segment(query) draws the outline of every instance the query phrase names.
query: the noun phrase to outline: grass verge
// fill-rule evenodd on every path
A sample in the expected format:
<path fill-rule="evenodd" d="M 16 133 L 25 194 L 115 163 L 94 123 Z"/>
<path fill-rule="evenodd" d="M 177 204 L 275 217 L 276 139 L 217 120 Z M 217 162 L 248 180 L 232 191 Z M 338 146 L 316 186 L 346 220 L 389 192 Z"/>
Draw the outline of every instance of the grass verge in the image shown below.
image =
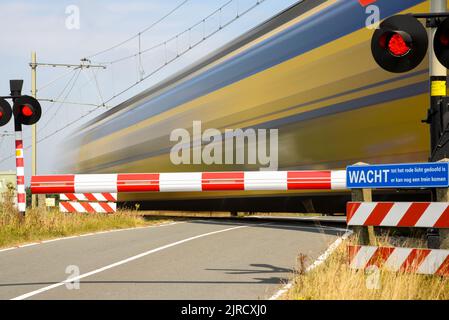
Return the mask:
<path fill-rule="evenodd" d="M 56 210 L 49 210 L 33 209 L 27 210 L 25 217 L 21 218 L 15 209 L 11 207 L 4 206 L 0 208 L 0 247 L 7 247 L 41 240 L 45 240 L 60 237 L 76 235 L 100 231 L 153 225 L 171 221 L 170 219 L 157 217 L 147 218 L 142 217 L 137 211 L 118 211 L 117 213 L 108 215 L 104 214 L 87 214 L 61 213 Z"/>
<path fill-rule="evenodd" d="M 309 272 L 305 273 L 304 263 L 300 263 L 291 290 L 286 294 L 285 299 L 304 300 L 414 300 L 449 300 L 449 278 L 403 273 L 395 273 L 380 269 L 376 272 L 366 273 L 362 271 L 351 270 L 348 265 L 348 259 L 346 247 L 350 240 L 343 242 L 323 264 Z"/>

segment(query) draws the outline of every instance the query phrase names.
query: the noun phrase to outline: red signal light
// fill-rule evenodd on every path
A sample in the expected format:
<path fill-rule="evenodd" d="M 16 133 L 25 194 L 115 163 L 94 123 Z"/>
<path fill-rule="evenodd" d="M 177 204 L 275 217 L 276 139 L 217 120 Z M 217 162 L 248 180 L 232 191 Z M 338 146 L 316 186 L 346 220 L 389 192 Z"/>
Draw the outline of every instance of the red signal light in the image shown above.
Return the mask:
<path fill-rule="evenodd" d="M 23 107 L 22 105 L 21 111 L 24 116 L 28 117 L 32 116 L 34 112 L 33 112 L 32 108 L 28 105 L 24 105 Z"/>
<path fill-rule="evenodd" d="M 394 33 L 390 38 L 388 44 L 388 49 L 391 54 L 397 57 L 401 57 L 406 55 L 411 51 L 411 47 L 406 41 L 402 35 L 398 33 Z"/>
<path fill-rule="evenodd" d="M 16 98 L 14 102 L 13 111 L 15 117 L 18 122 L 24 125 L 32 125 L 36 123 L 40 119 L 41 115 L 41 107 L 39 103 L 35 98 L 28 96 L 21 96 Z"/>
<path fill-rule="evenodd" d="M 449 46 L 449 35 L 445 34 L 442 34 L 439 36 L 439 40 L 441 44 L 445 46 Z"/>
<path fill-rule="evenodd" d="M 11 107 L 7 101 L 5 99 L 1 98 L 0 99 L 0 127 L 5 125 L 8 123 L 12 116 L 12 112 Z"/>
<path fill-rule="evenodd" d="M 407 72 L 418 66 L 423 60 L 426 54 L 428 46 L 428 35 L 426 29 L 418 19 L 410 15 L 397 15 L 388 18 L 381 23 L 378 29 L 374 32 L 371 44 L 371 49 L 374 59 L 379 66 L 388 71 L 398 73 Z"/>
<path fill-rule="evenodd" d="M 447 68 L 449 68 L 449 19 L 447 18 L 439 25 L 434 38 L 434 46 L 435 54 L 440 63 Z"/>

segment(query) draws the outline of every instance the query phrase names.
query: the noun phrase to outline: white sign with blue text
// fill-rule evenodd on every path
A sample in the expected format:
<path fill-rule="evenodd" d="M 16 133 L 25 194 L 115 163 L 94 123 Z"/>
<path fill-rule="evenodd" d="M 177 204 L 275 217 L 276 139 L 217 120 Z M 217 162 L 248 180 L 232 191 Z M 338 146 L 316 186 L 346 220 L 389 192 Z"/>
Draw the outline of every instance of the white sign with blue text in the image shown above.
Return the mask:
<path fill-rule="evenodd" d="M 346 172 L 347 188 L 351 189 L 358 188 L 424 188 L 449 187 L 449 163 L 443 162 L 437 162 L 435 163 L 419 163 L 397 164 L 375 165 L 362 165 L 348 166 Z"/>

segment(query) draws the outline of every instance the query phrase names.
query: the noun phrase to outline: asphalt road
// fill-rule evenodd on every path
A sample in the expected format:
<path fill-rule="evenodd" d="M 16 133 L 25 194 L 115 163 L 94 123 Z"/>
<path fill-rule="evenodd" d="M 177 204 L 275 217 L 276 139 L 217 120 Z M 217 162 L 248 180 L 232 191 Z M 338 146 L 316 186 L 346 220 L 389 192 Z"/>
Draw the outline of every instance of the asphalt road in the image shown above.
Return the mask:
<path fill-rule="evenodd" d="M 98 234 L 61 240 L 0 252 L 0 299 L 267 299 L 280 289 L 292 276 L 298 254 L 302 253 L 308 256 L 308 263 L 312 263 L 320 255 L 342 234 L 344 230 L 333 227 L 322 227 L 309 224 L 278 222 L 248 222 L 196 220 L 168 225 Z M 70 275 L 79 281 L 79 287 L 67 280 Z"/>

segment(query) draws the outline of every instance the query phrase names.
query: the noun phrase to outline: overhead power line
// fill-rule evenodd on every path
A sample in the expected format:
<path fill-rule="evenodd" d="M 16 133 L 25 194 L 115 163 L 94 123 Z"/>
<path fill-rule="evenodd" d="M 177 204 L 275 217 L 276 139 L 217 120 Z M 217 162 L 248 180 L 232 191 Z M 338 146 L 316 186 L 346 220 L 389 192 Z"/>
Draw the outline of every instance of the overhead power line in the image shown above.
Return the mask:
<path fill-rule="evenodd" d="M 190 1 L 191 0 L 185 0 L 169 12 L 153 23 L 152 24 L 136 34 L 125 40 L 113 46 L 86 57 L 86 58 L 90 59 L 94 57 L 115 49 L 129 42 L 130 41 L 139 37 L 144 33 L 148 31 L 170 16 L 171 15 L 186 4 L 186 3 Z"/>
<path fill-rule="evenodd" d="M 65 126 L 52 132 L 42 138 L 37 140 L 37 144 L 46 140 L 71 126 L 92 114 L 114 99 L 123 94 L 161 70 L 165 67 L 220 31 L 267 0 L 255 0 L 253 5 L 242 11 L 238 9 L 234 17 L 223 23 L 221 16 L 222 11 L 233 2 L 238 4 L 238 0 L 230 0 L 207 16 L 189 28 L 181 32 L 167 40 L 149 48 L 144 50 L 141 49 L 140 37 L 142 33 L 147 31 L 165 19 L 185 4 L 190 0 L 185 0 L 171 11 L 151 25 L 137 34 L 118 44 L 82 59 L 81 61 L 89 61 L 89 59 L 114 49 L 128 42 L 133 39 L 139 38 L 139 45 L 138 52 L 132 55 L 120 58 L 113 61 L 106 62 L 99 65 L 101 68 L 105 64 L 113 64 L 130 58 L 137 57 L 159 47 L 164 46 L 167 51 L 166 45 L 171 41 L 177 41 L 179 37 L 191 31 L 198 26 L 203 26 L 203 35 L 201 39 L 195 43 L 189 43 L 189 47 L 185 50 L 180 52 L 178 50 L 175 57 L 168 59 L 160 66 L 145 76 L 141 75 L 139 80 L 104 101 L 100 96 L 102 103 L 74 120 L 64 125 Z M 207 20 L 219 14 L 219 25 L 217 29 L 207 34 L 205 28 Z M 65 88 L 57 99 L 46 99 L 53 103 L 68 104 L 72 102 L 66 101 L 68 93 L 62 101 L 59 100 L 66 88 Z M 15 156 L 13 155 L 0 160 L 0 164 L 7 160 Z M 95 82 L 99 95 L 101 95 L 96 77 Z M 67 88 L 75 75 L 75 73 L 67 85 Z M 143 70 L 140 61 L 139 70 Z M 95 105 L 93 104 L 87 104 L 73 103 L 83 105 Z M 29 149 L 29 146 L 24 149 Z M 74 88 L 72 87 L 69 91 Z"/>
<path fill-rule="evenodd" d="M 85 106 L 96 107 L 100 105 L 93 103 L 86 103 L 82 102 L 70 101 L 57 100 L 49 98 L 39 98 L 39 101 L 43 101 L 53 103 L 58 103 L 62 104 L 75 105 Z M 101 107 L 109 108 L 113 107 L 110 105 L 101 105 Z"/>
<path fill-rule="evenodd" d="M 220 7 L 190 27 L 170 38 L 156 45 L 144 50 L 141 50 L 140 45 L 136 53 L 107 62 L 97 62 L 102 65 L 112 65 L 119 62 L 133 58 L 139 58 L 139 71 L 142 71 L 137 81 L 112 96 L 104 101 L 104 104 L 108 103 L 136 86 L 142 82 L 160 71 L 168 65 L 186 54 L 211 37 L 251 11 L 267 0 L 254 0 L 254 4 L 242 11 L 237 8 L 235 16 L 227 21 L 222 21 L 221 14 L 225 8 L 234 3 L 238 4 L 238 0 L 229 0 Z M 163 48 L 164 48 L 165 61 L 148 74 L 144 75 L 145 71 L 141 63 L 141 59 L 142 55 L 158 48 Z M 189 33 L 199 26 L 202 26 L 203 32 L 201 39 L 197 42 L 189 42 L 189 46 L 183 51 L 179 51 L 178 45 L 178 41 L 181 36 Z M 218 15 L 219 24 L 217 28 L 210 33 L 206 33 L 205 27 L 208 20 Z M 167 48 L 167 44 L 173 41 L 176 41 L 176 53 L 173 58 L 168 59 Z M 189 40 L 191 41 L 191 37 L 189 35 Z"/>
<path fill-rule="evenodd" d="M 42 128 L 41 130 L 45 129 L 49 124 L 54 119 L 61 109 L 61 108 L 63 104 L 66 100 L 72 91 L 78 79 L 80 74 L 82 71 L 82 69 L 79 69 L 75 76 L 71 85 L 64 97 L 62 101 L 56 109 L 52 116 L 51 116 Z"/>

